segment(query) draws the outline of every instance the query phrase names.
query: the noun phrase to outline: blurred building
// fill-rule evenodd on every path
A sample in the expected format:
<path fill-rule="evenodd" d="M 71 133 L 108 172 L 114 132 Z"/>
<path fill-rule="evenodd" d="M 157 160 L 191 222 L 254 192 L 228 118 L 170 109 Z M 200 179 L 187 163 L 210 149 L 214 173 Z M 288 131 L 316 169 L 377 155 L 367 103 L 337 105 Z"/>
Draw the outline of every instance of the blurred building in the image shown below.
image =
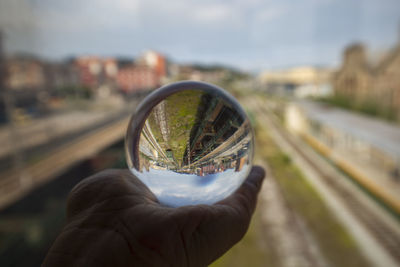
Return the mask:
<path fill-rule="evenodd" d="M 31 56 L 25 56 L 19 56 L 7 59 L 6 62 L 6 74 L 7 72 L 6 81 L 6 85 L 9 89 L 14 90 L 33 90 L 41 88 L 44 88 L 46 82 L 45 79 L 45 73 L 44 66 L 41 61 Z"/>
<path fill-rule="evenodd" d="M 117 60 L 113 58 L 107 58 L 102 61 L 102 63 L 104 71 L 106 77 L 111 79 L 115 79 L 118 73 L 118 67 Z"/>
<path fill-rule="evenodd" d="M 335 93 L 340 95 L 365 99 L 369 92 L 368 87 L 370 86 L 372 69 L 367 62 L 365 50 L 364 46 L 360 44 L 354 44 L 345 49 L 343 57 L 343 63 L 339 71 L 335 74 L 334 81 L 334 85 Z"/>
<path fill-rule="evenodd" d="M 13 104 L 16 108 L 21 108 L 30 113 L 34 113 L 47 110 L 50 98 L 54 96 L 62 95 L 61 91 L 67 88 L 78 88 L 81 84 L 80 69 L 74 63 L 69 61 L 59 62 L 52 62 L 37 58 L 30 55 L 18 55 L 5 59 L 4 64 L 5 68 L 4 73 L 5 78 L 4 85 L 7 90 L 10 94 Z"/>
<path fill-rule="evenodd" d="M 330 87 L 332 71 L 330 69 L 305 66 L 303 67 L 298 67 L 284 70 L 266 71 L 260 74 L 259 79 L 261 86 L 268 92 L 281 95 L 291 95 L 299 97 L 304 97 L 313 96 L 315 97 L 331 95 L 331 85 Z"/>
<path fill-rule="evenodd" d="M 171 64 L 170 71 L 172 80 L 190 80 L 201 81 L 216 84 L 220 84 L 222 81 L 230 79 L 234 75 L 233 70 L 226 67 L 221 66 L 205 65 L 187 65 Z"/>
<path fill-rule="evenodd" d="M 349 98 L 355 101 L 362 102 L 368 101 L 382 106 L 392 108 L 400 112 L 400 42 L 376 64 L 374 64 L 368 61 L 365 47 L 360 44 L 355 44 L 346 48 L 344 52 L 342 65 L 334 76 L 334 86 L 335 94 Z"/>
<path fill-rule="evenodd" d="M 82 85 L 93 89 L 97 87 L 102 83 L 105 78 L 104 64 L 104 60 L 98 57 L 92 56 L 84 56 L 76 58 L 75 63 L 79 70 L 80 82 Z"/>
<path fill-rule="evenodd" d="M 127 94 L 128 94 L 155 89 L 163 84 L 165 79 L 167 75 L 167 68 L 166 61 L 165 57 L 161 54 L 154 51 L 147 51 L 136 60 L 136 62 L 130 61 L 131 62 L 122 61 L 120 62 L 118 71 L 116 77 L 116 82 L 118 89 Z"/>
<path fill-rule="evenodd" d="M 76 65 L 69 62 L 62 62 L 58 63 L 50 62 L 45 64 L 44 65 L 44 71 L 46 79 L 45 86 L 47 88 L 51 91 L 55 92 L 60 89 L 69 86 L 80 86 L 80 79 L 79 70 Z"/>
<path fill-rule="evenodd" d="M 165 56 L 157 52 L 153 51 L 147 51 L 138 59 L 139 65 L 146 66 L 153 70 L 160 80 L 166 77 L 167 75 L 167 69 Z"/>
<path fill-rule="evenodd" d="M 145 66 L 130 66 L 119 70 L 116 79 L 117 85 L 120 90 L 125 93 L 128 94 L 140 91 L 148 90 L 157 88 L 160 84 L 160 78 L 155 70 Z"/>
<path fill-rule="evenodd" d="M 7 91 L 7 105 L 14 107 L 9 110 L 10 115 L 14 116 L 14 108 L 21 108 L 28 113 L 36 113 L 44 108 L 48 93 L 46 90 L 46 83 L 45 66 L 40 60 L 30 55 L 20 55 L 4 59 L 4 77 L 4 90 Z"/>
<path fill-rule="evenodd" d="M 117 89 L 127 93 L 143 90 L 150 90 L 159 87 L 163 82 L 167 74 L 166 60 L 164 56 L 152 51 L 144 53 L 135 63 L 132 59 L 118 60 L 114 58 L 104 58 L 96 56 L 83 56 L 60 62 L 52 62 L 37 58 L 30 55 L 18 55 L 4 60 L 4 86 L 8 91 L 13 92 L 12 98 L 15 106 L 34 112 L 38 110 L 39 105 L 42 111 L 50 101 L 52 97 L 64 97 L 68 96 L 85 97 L 108 98 Z"/>
<path fill-rule="evenodd" d="M 374 72 L 373 82 L 374 86 L 373 91 L 374 97 L 378 99 L 383 99 L 384 103 L 395 109 L 400 113 L 400 41 L 395 48 L 390 51 L 387 55 L 380 63 L 377 67 Z"/>
<path fill-rule="evenodd" d="M 192 72 L 189 79 L 192 80 L 209 82 L 210 83 L 217 83 L 221 81 L 227 75 L 227 71 L 223 70 L 207 71 L 196 70 Z"/>
<path fill-rule="evenodd" d="M 118 86 L 117 81 L 117 77 L 119 72 L 118 63 L 117 59 L 113 58 L 103 58 L 95 56 L 83 56 L 75 59 L 75 64 L 79 71 L 80 85 L 86 88 L 90 89 L 91 95 L 93 95 L 97 98 L 104 99 L 109 97 L 112 93 Z"/>

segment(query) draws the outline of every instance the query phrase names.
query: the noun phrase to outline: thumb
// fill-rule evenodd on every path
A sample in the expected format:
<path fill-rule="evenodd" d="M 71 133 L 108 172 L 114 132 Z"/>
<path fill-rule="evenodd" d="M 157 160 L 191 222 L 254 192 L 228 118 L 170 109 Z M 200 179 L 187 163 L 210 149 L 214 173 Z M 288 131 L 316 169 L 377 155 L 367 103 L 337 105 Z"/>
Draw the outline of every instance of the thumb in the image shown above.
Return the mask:
<path fill-rule="evenodd" d="M 241 214 L 249 218 L 249 220 L 254 210 L 256 205 L 258 193 L 260 191 L 265 175 L 265 171 L 262 167 L 258 166 L 254 166 L 250 172 L 247 178 L 238 190 L 231 195 L 227 198 L 217 203 L 218 204 L 229 206 L 236 210 Z"/>
<path fill-rule="evenodd" d="M 261 187 L 265 172 L 262 167 L 253 167 L 248 177 L 238 190 L 234 194 L 223 200 L 213 205 L 207 205 L 185 206 L 173 210 L 175 219 L 182 230 L 182 239 L 187 246 L 186 253 L 191 262 L 199 264 L 197 266 L 207 265 L 219 257 L 241 239 L 246 232 L 253 212 L 256 205 L 257 195 Z"/>

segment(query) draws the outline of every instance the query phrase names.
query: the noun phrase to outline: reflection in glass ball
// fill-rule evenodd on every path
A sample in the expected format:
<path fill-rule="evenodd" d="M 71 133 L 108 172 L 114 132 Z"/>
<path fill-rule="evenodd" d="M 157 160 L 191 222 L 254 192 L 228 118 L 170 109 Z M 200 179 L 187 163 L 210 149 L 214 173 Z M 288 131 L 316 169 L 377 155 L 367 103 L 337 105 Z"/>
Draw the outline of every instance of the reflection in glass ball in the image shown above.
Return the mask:
<path fill-rule="evenodd" d="M 126 152 L 128 165 L 133 174 L 148 186 L 162 204 L 174 207 L 198 204 L 212 204 L 227 197 L 240 186 L 249 173 L 251 167 L 253 154 L 253 133 L 249 120 L 237 101 L 223 90 L 210 84 L 198 82 L 180 82 L 163 87 L 150 94 L 141 104 L 132 118 L 126 136 Z"/>

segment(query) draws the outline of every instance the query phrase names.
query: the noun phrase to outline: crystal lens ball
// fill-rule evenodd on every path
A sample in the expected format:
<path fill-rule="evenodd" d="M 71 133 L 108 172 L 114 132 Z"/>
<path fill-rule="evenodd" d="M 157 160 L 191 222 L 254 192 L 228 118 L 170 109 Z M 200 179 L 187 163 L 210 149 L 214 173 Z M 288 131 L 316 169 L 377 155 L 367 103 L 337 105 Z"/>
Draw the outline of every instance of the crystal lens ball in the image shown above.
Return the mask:
<path fill-rule="evenodd" d="M 254 143 L 253 131 L 249 119 L 238 102 L 229 94 L 221 88 L 203 82 L 185 81 L 164 86 L 154 91 L 143 100 L 130 120 L 125 141 L 127 163 L 132 173 L 142 181 L 155 195 L 161 204 L 173 207 L 200 204 L 213 204 L 229 196 L 242 184 L 251 169 Z"/>

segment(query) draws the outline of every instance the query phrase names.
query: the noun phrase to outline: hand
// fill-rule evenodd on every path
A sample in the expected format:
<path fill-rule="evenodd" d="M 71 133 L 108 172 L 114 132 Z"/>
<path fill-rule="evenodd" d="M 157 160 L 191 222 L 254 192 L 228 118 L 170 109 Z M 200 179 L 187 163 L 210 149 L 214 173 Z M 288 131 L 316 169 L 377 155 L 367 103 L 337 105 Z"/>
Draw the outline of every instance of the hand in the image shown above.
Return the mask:
<path fill-rule="evenodd" d="M 222 255 L 243 237 L 246 232 L 253 212 L 255 208 L 257 197 L 265 174 L 261 167 L 254 167 L 241 187 L 230 197 L 213 205 L 200 205 L 171 208 L 160 205 L 156 198 L 142 182 L 127 170 L 107 170 L 87 178 L 74 187 L 69 196 L 67 207 L 67 223 L 48 253 L 42 266 L 83 266 L 87 267 L 100 266 L 206 266 Z"/>

